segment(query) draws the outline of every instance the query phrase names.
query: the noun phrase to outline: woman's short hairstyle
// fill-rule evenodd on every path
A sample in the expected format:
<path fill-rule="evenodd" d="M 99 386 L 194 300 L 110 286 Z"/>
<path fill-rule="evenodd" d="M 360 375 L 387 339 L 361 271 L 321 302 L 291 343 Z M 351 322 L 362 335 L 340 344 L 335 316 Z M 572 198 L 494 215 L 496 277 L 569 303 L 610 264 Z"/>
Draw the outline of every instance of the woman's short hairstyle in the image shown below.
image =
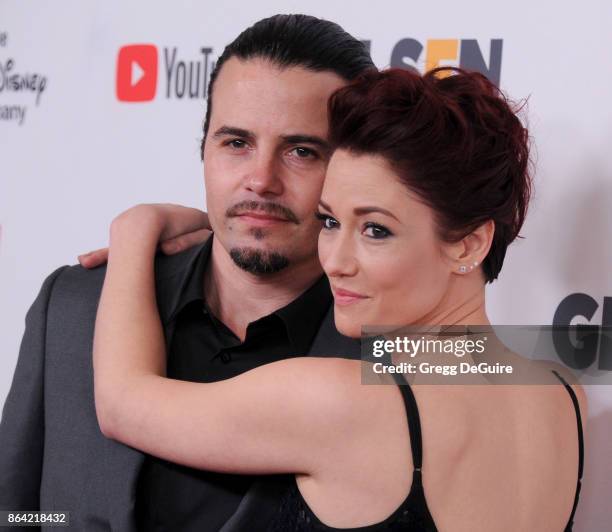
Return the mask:
<path fill-rule="evenodd" d="M 482 74 L 451 67 L 440 67 L 422 75 L 413 70 L 391 69 L 380 72 L 368 72 L 334 94 L 329 102 L 330 138 L 333 147 L 359 154 L 380 155 L 388 161 L 403 183 L 434 211 L 438 235 L 445 242 L 459 241 L 489 219 L 495 222 L 495 231 L 490 250 L 482 265 L 487 283 L 498 277 L 509 244 L 518 236 L 526 215 L 532 188 L 530 169 L 528 132 L 516 115 L 520 109 L 509 102 L 500 90 Z"/>

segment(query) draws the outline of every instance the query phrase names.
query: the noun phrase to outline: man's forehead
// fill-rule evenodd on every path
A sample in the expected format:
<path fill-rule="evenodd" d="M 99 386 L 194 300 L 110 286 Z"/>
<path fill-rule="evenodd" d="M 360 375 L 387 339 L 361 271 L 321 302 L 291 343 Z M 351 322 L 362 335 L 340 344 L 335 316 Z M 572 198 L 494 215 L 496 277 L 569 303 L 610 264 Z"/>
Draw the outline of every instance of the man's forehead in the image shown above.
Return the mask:
<path fill-rule="evenodd" d="M 328 71 L 316 71 L 300 66 L 281 67 L 271 61 L 258 58 L 243 60 L 231 58 L 223 65 L 215 82 L 212 96 L 214 105 L 226 95 L 235 98 L 244 98 L 245 102 L 233 100 L 232 104 L 266 104 L 273 98 L 280 104 L 304 103 L 325 109 L 330 95 L 339 88 L 347 84 L 345 80 L 335 73 Z"/>
<path fill-rule="evenodd" d="M 282 68 L 268 61 L 260 59 L 239 60 L 231 57 L 222 67 L 214 86 L 211 125 L 213 130 L 226 126 L 247 130 L 257 135 L 264 131 L 287 135 L 325 135 L 327 130 L 327 102 L 331 94 L 346 83 L 340 76 L 330 72 L 317 72 L 301 67 L 288 67 Z"/>

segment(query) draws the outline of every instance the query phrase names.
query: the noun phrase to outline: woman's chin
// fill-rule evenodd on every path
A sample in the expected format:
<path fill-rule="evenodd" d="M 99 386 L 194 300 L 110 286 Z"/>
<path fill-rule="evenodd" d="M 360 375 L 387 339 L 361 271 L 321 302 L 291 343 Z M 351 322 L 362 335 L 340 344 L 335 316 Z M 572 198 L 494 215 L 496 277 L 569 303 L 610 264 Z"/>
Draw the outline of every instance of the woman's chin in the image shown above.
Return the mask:
<path fill-rule="evenodd" d="M 335 326 L 339 333 L 345 336 L 352 338 L 358 339 L 362 337 L 361 325 L 360 323 L 356 323 L 351 320 L 348 320 L 346 317 L 340 316 L 335 312 Z"/>

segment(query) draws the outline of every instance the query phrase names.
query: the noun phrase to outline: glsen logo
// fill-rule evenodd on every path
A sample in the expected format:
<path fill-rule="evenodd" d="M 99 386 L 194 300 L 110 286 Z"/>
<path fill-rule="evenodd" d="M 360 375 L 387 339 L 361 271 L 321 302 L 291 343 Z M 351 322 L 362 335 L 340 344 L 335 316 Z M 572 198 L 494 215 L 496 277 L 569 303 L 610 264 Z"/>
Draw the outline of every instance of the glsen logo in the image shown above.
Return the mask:
<path fill-rule="evenodd" d="M 413 38 L 404 38 L 396 43 L 391 53 L 390 67 L 409 68 L 421 71 L 427 71 L 440 66 L 455 66 L 480 72 L 496 85 L 500 84 L 503 41 L 502 39 L 491 39 L 488 62 L 484 58 L 482 51 L 476 39 L 428 39 L 425 45 Z M 423 61 L 423 52 L 425 52 Z"/>
<path fill-rule="evenodd" d="M 214 68 L 214 63 L 210 58 L 213 47 L 200 47 L 201 56 L 196 59 L 184 60 L 179 57 L 177 47 L 161 47 L 158 54 L 157 46 L 146 44 L 124 46 L 119 51 L 117 62 L 116 92 L 118 100 L 128 102 L 141 102 L 154 100 L 157 90 L 158 66 L 158 56 L 163 56 L 163 70 L 166 88 L 164 92 L 166 99 L 177 98 L 201 99 L 206 98 L 208 81 L 211 73 Z"/>
<path fill-rule="evenodd" d="M 133 102 L 151 101 L 155 96 L 157 87 L 158 57 L 157 47 L 149 44 L 123 46 L 119 51 L 117 62 L 116 91 L 117 97 L 120 101 Z"/>
<path fill-rule="evenodd" d="M 594 325 L 575 325 L 575 339 L 571 338 L 569 333 L 571 321 L 578 316 L 591 320 L 599 306 L 596 300 L 587 294 L 581 293 L 574 293 L 563 299 L 556 310 L 553 320 L 553 342 L 559 358 L 569 367 L 575 369 L 586 369 L 596 361 L 599 353 L 598 369 L 612 371 L 612 297 L 603 297 L 602 320 L 602 326 Z"/>

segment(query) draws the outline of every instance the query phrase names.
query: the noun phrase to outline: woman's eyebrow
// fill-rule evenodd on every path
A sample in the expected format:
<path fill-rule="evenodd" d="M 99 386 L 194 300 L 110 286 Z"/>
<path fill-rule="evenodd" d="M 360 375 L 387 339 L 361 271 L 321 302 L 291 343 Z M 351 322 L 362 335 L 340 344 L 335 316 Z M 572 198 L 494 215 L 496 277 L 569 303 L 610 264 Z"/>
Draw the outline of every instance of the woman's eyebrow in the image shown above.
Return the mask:
<path fill-rule="evenodd" d="M 365 206 L 361 207 L 355 207 L 354 212 L 357 216 L 368 214 L 373 212 L 377 212 L 388 216 L 394 219 L 399 222 L 399 220 L 394 214 L 387 210 L 383 208 L 374 206 Z"/>
<path fill-rule="evenodd" d="M 333 214 L 333 211 L 329 205 L 327 204 L 321 199 L 320 201 L 319 199 L 319 205 L 329 212 Z"/>
<path fill-rule="evenodd" d="M 383 214 L 392 218 L 399 222 L 399 220 L 394 214 L 387 210 L 383 208 L 374 206 L 364 206 L 362 207 L 356 207 L 353 211 L 355 215 L 359 216 L 371 213 L 376 212 Z M 326 203 L 323 200 L 319 200 L 319 205 L 329 212 L 334 214 L 332 208 Z"/>
<path fill-rule="evenodd" d="M 378 212 L 387 216 L 389 216 L 395 220 L 399 221 L 395 215 L 390 211 L 381 207 L 372 207 L 368 206 L 366 207 L 354 207 L 353 212 L 358 216 L 362 216 L 365 214 L 369 214 L 372 212 Z"/>

